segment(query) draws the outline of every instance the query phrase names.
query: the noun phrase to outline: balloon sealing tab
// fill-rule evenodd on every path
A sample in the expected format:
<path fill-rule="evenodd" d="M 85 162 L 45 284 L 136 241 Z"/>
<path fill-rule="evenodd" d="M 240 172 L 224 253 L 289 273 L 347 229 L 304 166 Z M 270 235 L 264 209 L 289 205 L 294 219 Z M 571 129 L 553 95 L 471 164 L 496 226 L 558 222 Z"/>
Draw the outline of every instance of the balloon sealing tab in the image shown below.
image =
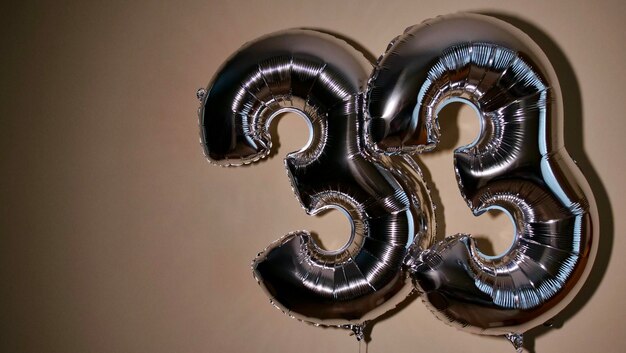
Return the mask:
<path fill-rule="evenodd" d="M 362 341 L 364 337 L 364 327 L 361 325 L 351 325 L 350 324 L 349 329 L 351 329 L 353 333 L 350 335 L 354 335 L 357 340 L 358 341 Z"/>
<path fill-rule="evenodd" d="M 516 353 L 523 353 L 523 335 L 519 333 L 509 333 L 505 335 L 506 339 L 511 342 L 511 343 L 514 347 L 516 349 Z"/>
<path fill-rule="evenodd" d="M 205 96 L 206 96 L 207 92 L 208 91 L 204 88 L 199 88 L 196 92 L 196 96 L 199 101 L 202 101 Z"/>

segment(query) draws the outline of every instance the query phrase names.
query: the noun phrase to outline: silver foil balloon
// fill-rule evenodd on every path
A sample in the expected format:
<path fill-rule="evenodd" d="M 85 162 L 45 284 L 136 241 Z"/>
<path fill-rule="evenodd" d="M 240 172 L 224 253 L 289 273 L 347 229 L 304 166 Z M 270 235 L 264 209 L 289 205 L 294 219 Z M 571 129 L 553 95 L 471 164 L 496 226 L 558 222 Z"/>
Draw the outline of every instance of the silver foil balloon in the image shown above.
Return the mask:
<path fill-rule="evenodd" d="M 312 215 L 328 208 L 339 208 L 351 219 L 352 230 L 349 242 L 340 249 L 331 252 L 320 248 L 308 232 L 302 231 L 291 233 L 268 246 L 252 263 L 254 276 L 275 305 L 291 316 L 315 324 L 339 326 L 353 329 L 360 339 L 364 323 L 397 306 L 414 289 L 404 261 L 408 254 L 431 246 L 434 233 L 431 201 L 417 165 L 409 158 L 372 155 L 366 150 L 363 138 L 363 94 L 372 65 L 355 49 L 334 36 L 310 30 L 290 30 L 266 36 L 246 45 L 231 57 L 218 72 L 206 90 L 199 90 L 201 133 L 201 141 L 209 162 L 225 166 L 235 166 L 253 162 L 268 155 L 272 144 L 268 129 L 273 118 L 284 112 L 294 112 L 305 118 L 310 130 L 310 141 L 299 151 L 288 154 L 285 163 L 292 186 L 303 208 Z"/>
<path fill-rule="evenodd" d="M 379 61 L 370 79 L 366 100 L 367 117 L 366 142 L 373 150 L 390 155 L 426 152 L 436 147 L 440 134 L 437 112 L 450 101 L 463 101 L 476 108 L 481 122 L 481 131 L 475 142 L 454 150 L 454 164 L 459 190 L 476 217 L 495 207 L 510 215 L 515 227 L 514 241 L 510 249 L 498 256 L 487 256 L 481 253 L 469 235 L 461 234 L 447 238 L 416 256 L 412 265 L 414 282 L 435 315 L 445 322 L 468 331 L 483 334 L 505 335 L 520 349 L 522 333 L 549 320 L 574 298 L 589 273 L 597 248 L 598 226 L 596 205 L 587 182 L 564 148 L 562 134 L 563 115 L 560 90 L 553 69 L 542 51 L 521 31 L 502 21 L 482 15 L 459 14 L 437 18 L 408 29 L 393 41 Z"/>

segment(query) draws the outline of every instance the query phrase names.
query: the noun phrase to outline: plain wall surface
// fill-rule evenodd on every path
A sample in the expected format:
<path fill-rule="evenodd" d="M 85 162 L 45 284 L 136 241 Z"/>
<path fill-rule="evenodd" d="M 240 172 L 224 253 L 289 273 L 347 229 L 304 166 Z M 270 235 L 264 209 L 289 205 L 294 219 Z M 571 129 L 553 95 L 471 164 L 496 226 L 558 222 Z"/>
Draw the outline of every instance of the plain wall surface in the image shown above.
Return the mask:
<path fill-rule="evenodd" d="M 417 297 L 409 298 L 403 308 L 374 324 L 370 343 L 360 345 L 345 330 L 317 328 L 291 319 L 272 307 L 252 276 L 249 264 L 257 253 L 274 240 L 293 230 L 306 229 L 318 232 L 325 246 L 336 249 L 348 239 L 349 222 L 336 210 L 322 217 L 307 217 L 292 193 L 283 165 L 283 156 L 307 142 L 306 124 L 295 115 L 286 115 L 278 124 L 279 151 L 272 158 L 251 167 L 229 169 L 210 166 L 204 159 L 198 139 L 196 88 L 205 86 L 225 59 L 247 41 L 273 31 L 294 27 L 313 27 L 335 32 L 355 41 L 377 58 L 390 41 L 407 27 L 438 15 L 461 11 L 491 13 L 518 26 L 539 43 L 554 64 L 564 94 L 566 147 L 588 178 L 597 199 L 601 217 L 600 249 L 594 270 L 580 295 L 556 320 L 553 329 L 539 328 L 527 334 L 527 349 L 538 352 L 626 352 L 626 308 L 622 301 L 626 288 L 626 237 L 624 170 L 626 163 L 626 98 L 624 94 L 626 9 L 623 1 L 407 1 L 244 1 L 27 2 L 1 5 L 0 118 L 0 352 L 164 352 L 420 352 L 513 352 L 511 345 L 503 339 L 469 334 L 447 326 L 434 317 Z M 475 233 L 486 252 L 506 250 L 511 240 L 512 226 L 504 215 L 473 217 L 458 193 L 452 169 L 451 148 L 472 140 L 478 126 L 472 110 L 463 105 L 443 110 L 444 149 L 422 159 L 434 189 L 442 201 L 440 225 L 446 234 Z"/>

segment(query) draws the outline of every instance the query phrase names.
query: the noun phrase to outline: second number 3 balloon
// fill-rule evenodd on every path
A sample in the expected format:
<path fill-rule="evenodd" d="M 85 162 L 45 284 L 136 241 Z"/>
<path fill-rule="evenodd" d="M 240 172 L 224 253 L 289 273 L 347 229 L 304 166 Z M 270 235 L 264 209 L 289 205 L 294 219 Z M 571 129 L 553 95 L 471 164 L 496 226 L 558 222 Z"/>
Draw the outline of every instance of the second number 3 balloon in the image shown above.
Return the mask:
<path fill-rule="evenodd" d="M 482 255 L 470 236 L 461 234 L 446 239 L 421 254 L 414 264 L 413 275 L 426 303 L 441 320 L 463 329 L 482 334 L 505 334 L 519 348 L 524 332 L 549 320 L 574 298 L 589 272 L 596 252 L 598 227 L 595 203 L 587 182 L 564 148 L 562 134 L 563 113 L 558 82 L 550 64 L 541 50 L 523 33 L 509 24 L 487 16 L 461 14 L 441 17 L 410 28 L 394 40 L 375 68 L 367 93 L 369 133 L 366 140 L 373 150 L 389 154 L 428 152 L 436 146 L 440 133 L 436 119 L 438 111 L 449 102 L 461 100 L 473 106 L 479 114 L 482 131 L 473 143 L 454 151 L 454 165 L 459 189 L 469 208 L 478 216 L 492 208 L 501 209 L 510 216 L 515 228 L 514 240 L 510 248 L 501 255 L 493 257 Z"/>

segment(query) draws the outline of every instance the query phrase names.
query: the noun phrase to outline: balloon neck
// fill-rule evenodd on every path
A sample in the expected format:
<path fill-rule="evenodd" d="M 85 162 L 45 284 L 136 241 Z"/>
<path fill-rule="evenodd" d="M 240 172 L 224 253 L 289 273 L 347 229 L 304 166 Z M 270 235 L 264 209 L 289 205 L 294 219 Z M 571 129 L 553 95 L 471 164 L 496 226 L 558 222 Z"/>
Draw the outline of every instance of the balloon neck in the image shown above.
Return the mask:
<path fill-rule="evenodd" d="M 204 88 L 199 88 L 196 92 L 196 96 L 198 100 L 202 102 L 207 93 L 207 90 Z"/>
<path fill-rule="evenodd" d="M 516 350 L 516 353 L 523 353 L 523 334 L 519 333 L 509 333 L 505 335 L 505 337 L 513 346 Z"/>
<path fill-rule="evenodd" d="M 364 336 L 364 325 L 349 325 L 348 329 L 349 328 L 353 333 L 352 335 L 354 335 L 357 340 L 359 342 L 363 340 Z"/>

